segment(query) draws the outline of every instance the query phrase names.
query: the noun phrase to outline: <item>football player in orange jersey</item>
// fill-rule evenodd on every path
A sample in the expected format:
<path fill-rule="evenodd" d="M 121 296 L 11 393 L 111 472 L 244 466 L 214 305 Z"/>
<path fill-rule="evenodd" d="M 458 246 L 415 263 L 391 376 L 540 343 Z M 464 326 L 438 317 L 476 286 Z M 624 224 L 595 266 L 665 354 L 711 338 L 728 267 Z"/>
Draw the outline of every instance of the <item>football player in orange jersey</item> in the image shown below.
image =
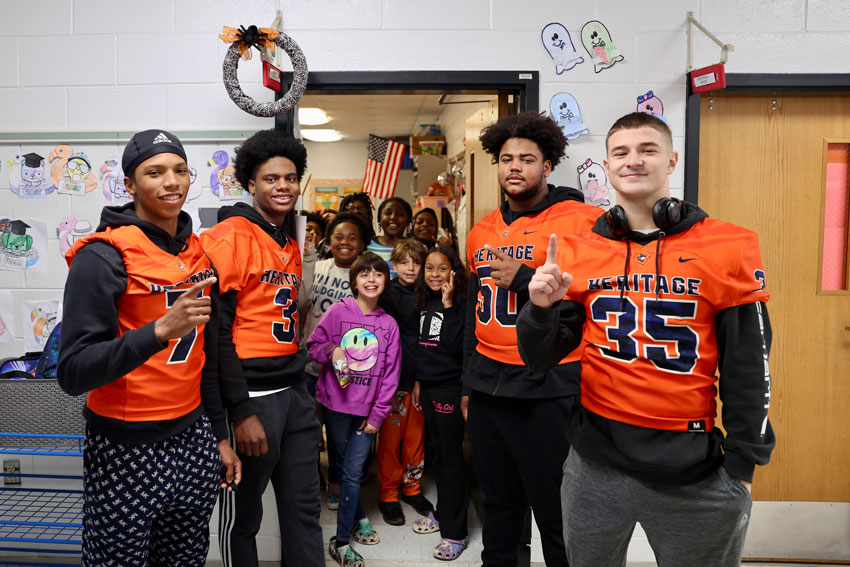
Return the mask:
<path fill-rule="evenodd" d="M 319 521 L 320 505 L 317 449 L 321 433 L 313 400 L 304 382 L 305 355 L 299 352 L 297 305 L 302 277 L 302 261 L 299 245 L 289 233 L 289 217 L 300 194 L 300 181 L 306 168 L 307 152 L 300 141 L 273 129 L 255 133 L 236 150 L 235 169 L 237 180 L 254 196 L 252 205 L 241 203 L 219 209 L 219 223 L 201 235 L 201 242 L 218 270 L 221 290 L 221 316 L 219 332 L 220 373 L 226 384 L 224 399 L 232 424 L 235 447 L 244 462 L 243 481 L 236 493 L 222 493 L 219 534 L 223 565 L 256 566 L 258 562 L 256 539 L 263 515 L 262 497 L 269 482 L 273 485 L 280 529 L 282 562 L 290 565 L 324 566 L 324 546 Z"/>
<path fill-rule="evenodd" d="M 583 339 L 581 406 L 570 419 L 569 436 L 573 449 L 565 465 L 562 494 L 568 554 L 572 567 L 625 566 L 627 546 L 637 521 L 643 527 L 660 567 L 687 565 L 739 567 L 751 509 L 751 485 L 755 466 L 767 464 L 776 441 L 768 418 L 771 384 L 768 362 L 771 335 L 764 276 L 756 233 L 710 217 L 697 206 L 670 198 L 669 178 L 678 161 L 668 125 L 652 115 L 633 113 L 620 118 L 608 133 L 605 165 L 619 204 L 597 220 L 592 232 L 559 238 L 552 234 L 546 261 L 529 283 L 530 301 L 521 312 L 517 326 L 520 352 L 529 367 L 544 371 Z M 717 390 L 723 403 L 723 432 L 715 426 Z"/>
<path fill-rule="evenodd" d="M 502 119 L 482 132 L 481 142 L 498 166 L 498 177 L 505 200 L 501 207 L 477 223 L 468 235 L 466 248 L 470 275 L 465 335 L 463 385 L 468 398 L 468 428 L 476 470 L 485 496 L 482 561 L 485 567 L 515 565 L 530 506 L 540 531 L 545 562 L 550 567 L 567 565 L 563 536 L 559 492 L 562 466 L 569 450 L 565 431 L 570 410 L 579 392 L 578 354 L 544 373 L 531 371 L 524 366 L 517 350 L 515 322 L 519 310 L 528 299 L 527 287 L 535 268 L 544 262 L 548 235 L 552 232 L 567 234 L 589 229 L 602 210 L 583 203 L 583 195 L 575 189 L 547 184 L 547 178 L 563 157 L 567 142 L 556 122 L 533 111 Z"/>
<path fill-rule="evenodd" d="M 60 386 L 72 396 L 86 393 L 82 565 L 91 567 L 115 564 L 127 566 L 168 565 L 204 566 L 209 549 L 209 522 L 219 487 L 239 483 L 239 462 L 229 444 L 217 370 L 217 287 L 214 269 L 192 231 L 191 218 L 181 210 L 191 182 L 183 144 L 170 131 L 150 130 L 135 134 L 125 148 L 122 159 L 125 184 L 134 201 L 125 205 L 104 207 L 97 232 L 75 243 L 65 256 L 70 267 L 65 288 L 64 319 L 57 375 Z"/>

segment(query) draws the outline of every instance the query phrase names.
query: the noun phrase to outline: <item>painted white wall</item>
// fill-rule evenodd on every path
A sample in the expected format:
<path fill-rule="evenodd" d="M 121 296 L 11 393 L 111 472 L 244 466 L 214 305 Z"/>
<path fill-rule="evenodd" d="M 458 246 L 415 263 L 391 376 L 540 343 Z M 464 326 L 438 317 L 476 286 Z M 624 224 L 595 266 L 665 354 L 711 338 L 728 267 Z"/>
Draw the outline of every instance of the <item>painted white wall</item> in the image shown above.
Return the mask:
<path fill-rule="evenodd" d="M 85 130 L 133 130 L 158 127 L 174 130 L 256 129 L 273 127 L 273 120 L 251 117 L 232 105 L 221 83 L 221 62 L 227 46 L 217 38 L 223 25 L 269 24 L 279 3 L 283 8 L 285 29 L 302 47 L 311 70 L 539 70 L 541 79 L 540 109 L 546 109 L 552 96 L 565 90 L 576 96 L 590 134 L 570 143 L 567 160 L 553 173 L 552 182 L 577 186 L 576 166 L 589 157 L 601 163 L 606 128 L 619 116 L 636 108 L 636 97 L 651 89 L 662 99 L 677 151 L 684 150 L 685 118 L 686 13 L 690 9 L 716 36 L 735 45 L 727 66 L 727 72 L 794 73 L 841 73 L 850 66 L 850 12 L 842 0 L 646 0 L 636 3 L 625 0 L 526 0 L 520 3 L 509 0 L 347 0 L 281 0 L 149 0 L 142 2 L 99 0 L 2 0 L 0 27 L 0 131 L 20 133 Z M 596 74 L 589 60 L 559 75 L 541 44 L 540 30 L 551 21 L 565 24 L 580 54 L 580 27 L 591 18 L 604 21 L 626 60 Z M 22 149 L 49 152 L 52 143 L 24 145 L 0 144 L 0 215 L 45 218 L 50 233 L 63 216 L 81 211 L 91 217 L 105 202 L 99 189 L 83 197 L 51 196 L 42 201 L 22 201 L 9 192 L 7 160 Z M 54 233 L 48 246 L 49 276 L 0 271 L 0 287 L 13 290 L 15 300 L 33 297 L 61 297 L 66 272 Z M 320 175 L 333 170 L 362 176 L 363 162 L 326 159 L 332 152 L 317 147 L 311 151 L 311 167 Z M 271 100 L 273 95 L 259 84 L 259 57 L 239 68 L 243 88 L 258 100 Z M 701 36 L 695 41 L 696 63 L 701 67 L 718 61 L 719 49 Z M 0 357 L 23 353 L 20 324 L 13 345 L 0 345 Z M 670 180 L 674 194 L 682 196 L 684 161 Z M 107 154 L 121 145 L 94 148 L 93 152 Z M 212 147 L 197 149 L 200 162 Z M 210 171 L 197 167 L 202 176 Z"/>

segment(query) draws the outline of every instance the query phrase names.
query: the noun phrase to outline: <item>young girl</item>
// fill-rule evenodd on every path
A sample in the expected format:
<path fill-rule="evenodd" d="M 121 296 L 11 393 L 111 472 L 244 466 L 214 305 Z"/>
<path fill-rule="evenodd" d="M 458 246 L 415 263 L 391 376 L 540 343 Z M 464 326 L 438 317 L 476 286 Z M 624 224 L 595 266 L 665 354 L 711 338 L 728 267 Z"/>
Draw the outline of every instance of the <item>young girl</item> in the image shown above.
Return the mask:
<path fill-rule="evenodd" d="M 405 519 L 399 500 L 399 487 L 402 491 L 401 498 L 424 517 L 434 510 L 433 506 L 421 492 L 421 479 L 424 463 L 424 418 L 422 412 L 413 408 L 410 395 L 416 378 L 416 354 L 419 337 L 419 311 L 414 308 L 414 284 L 420 272 L 427 253 L 425 248 L 417 240 L 401 240 L 394 248 L 391 257 L 399 276 L 392 280 L 388 300 L 381 303 L 398 324 L 401 338 L 402 352 L 401 376 L 391 412 L 380 430 L 377 453 L 380 494 L 379 508 L 385 521 L 391 525 L 404 525 Z"/>
<path fill-rule="evenodd" d="M 454 250 L 446 245 L 429 252 L 417 281 L 415 307 L 421 311 L 419 349 L 417 355 L 418 372 L 412 395 L 414 406 L 422 409 L 434 449 L 438 500 L 436 513 L 417 520 L 412 528 L 418 533 L 430 533 L 440 530 L 442 539 L 432 552 L 435 557 L 442 560 L 455 560 L 468 545 L 467 512 L 469 498 L 463 451 L 463 443 L 465 423 L 461 411 L 461 383 L 463 347 L 465 292 L 467 285 L 464 267 Z"/>
<path fill-rule="evenodd" d="M 426 207 L 418 211 L 413 217 L 411 227 L 410 236 L 420 242 L 429 250 L 433 247 L 438 246 L 452 246 L 453 242 L 449 235 L 442 235 L 438 236 L 438 224 L 437 213 L 431 208 Z"/>
<path fill-rule="evenodd" d="M 329 554 L 343 567 L 363 566 L 363 558 L 349 545 L 350 538 L 364 545 L 375 545 L 381 540 L 364 513 L 360 500 L 360 486 L 365 462 L 377 432 L 390 409 L 399 378 L 401 359 L 398 325 L 377 303 L 388 287 L 389 275 L 386 263 L 377 255 L 367 252 L 355 261 L 348 277 L 355 298 L 347 298 L 329 308 L 307 342 L 310 357 L 323 367 L 317 387 L 317 400 L 326 410 L 326 426 L 331 443 L 329 449 L 334 451 L 342 470 L 341 494 L 336 533 L 329 542 Z"/>
<path fill-rule="evenodd" d="M 332 257 L 315 263 L 312 281 L 303 283 L 302 290 L 306 296 L 305 300 L 310 304 L 305 318 L 303 338 L 309 338 L 322 316 L 331 306 L 345 298 L 353 297 L 349 282 L 349 268 L 366 247 L 366 235 L 371 233 L 360 216 L 351 212 L 338 214 L 329 222 L 327 233 L 327 239 Z M 339 491 L 340 467 L 335 461 L 332 440 L 328 440 L 328 457 L 329 464 L 328 479 L 328 494 L 327 505 L 329 509 L 337 509 L 339 502 Z M 308 387 L 315 393 L 315 387 L 321 367 L 311 360 L 306 366 L 305 370 Z M 310 271 L 305 262 L 304 269 L 305 274 Z"/>
<path fill-rule="evenodd" d="M 393 267 L 391 256 L 393 249 L 398 242 L 402 240 L 410 224 L 412 213 L 411 205 L 400 197 L 391 197 L 382 202 L 378 210 L 378 223 L 381 228 L 382 233 L 374 238 L 369 244 L 367 249 L 381 256 L 388 264 L 390 273 L 393 278 L 397 275 Z"/>

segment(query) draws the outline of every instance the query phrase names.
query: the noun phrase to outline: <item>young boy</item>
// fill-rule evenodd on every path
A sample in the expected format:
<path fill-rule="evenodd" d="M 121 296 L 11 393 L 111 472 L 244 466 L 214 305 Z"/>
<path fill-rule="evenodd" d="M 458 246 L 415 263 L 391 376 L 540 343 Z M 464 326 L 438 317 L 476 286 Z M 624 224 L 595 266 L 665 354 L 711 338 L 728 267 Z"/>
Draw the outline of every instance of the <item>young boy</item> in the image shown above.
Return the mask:
<path fill-rule="evenodd" d="M 126 188 L 135 201 L 120 207 L 104 207 L 98 232 L 77 242 L 66 255 L 70 268 L 65 289 L 63 329 L 57 374 L 60 386 L 72 396 L 88 392 L 85 412 L 87 427 L 84 455 L 84 504 L 82 565 L 205 565 L 209 541 L 209 523 L 218 487 L 240 482 L 240 465 L 227 440 L 227 428 L 217 376 L 216 337 L 217 289 L 214 269 L 192 232 L 190 215 L 180 210 L 191 182 L 185 152 L 177 136 L 159 129 L 136 133 L 124 149 L 122 161 Z"/>
<path fill-rule="evenodd" d="M 755 233 L 712 218 L 694 205 L 669 198 L 669 178 L 678 161 L 666 123 L 648 114 L 634 113 L 620 118 L 608 132 L 605 166 L 620 204 L 598 219 L 592 231 L 558 241 L 552 234 L 546 261 L 529 283 L 530 303 L 522 309 L 517 326 L 520 352 L 529 367 L 541 370 L 551 366 L 583 338 L 581 407 L 574 412 L 568 431 L 573 449 L 565 464 L 562 493 L 565 533 L 571 567 L 625 565 L 628 544 L 636 522 L 640 522 L 661 566 L 688 565 L 739 566 L 751 507 L 751 485 L 755 464 L 766 464 L 776 441 L 767 416 L 770 398 L 768 355 L 771 339 L 764 274 Z M 723 432 L 715 426 L 717 386 L 723 403 Z"/>
<path fill-rule="evenodd" d="M 405 519 L 399 500 L 399 488 L 402 488 L 402 499 L 414 507 L 417 513 L 426 516 L 434 510 L 433 505 L 421 492 L 421 480 L 424 464 L 424 417 L 421 411 L 413 407 L 411 393 L 417 373 L 416 353 L 418 340 L 420 312 L 414 308 L 414 284 L 422 267 L 427 251 L 422 244 L 414 240 L 402 240 L 393 248 L 390 259 L 396 270 L 398 277 L 391 280 L 391 287 L 382 306 L 397 322 L 401 339 L 402 353 L 402 365 L 398 389 L 394 397 L 392 410 L 380 429 L 377 453 L 378 465 L 378 478 L 381 486 L 379 508 L 385 521 L 391 525 L 404 525 Z"/>
<path fill-rule="evenodd" d="M 222 304 L 219 338 L 221 376 L 227 379 L 236 394 L 224 399 L 233 428 L 236 449 L 243 459 L 243 483 L 235 494 L 222 493 L 220 540 L 223 565 L 258 566 L 256 539 L 263 515 L 262 496 L 270 480 L 274 489 L 280 528 L 282 561 L 289 565 L 316 566 L 324 565 L 316 449 L 321 435 L 312 397 L 305 386 L 303 371 L 306 361 L 297 344 L 297 301 L 302 272 L 299 244 L 286 233 L 287 219 L 300 193 L 300 181 L 306 167 L 307 152 L 300 141 L 273 130 L 258 131 L 236 150 L 235 174 L 241 185 L 253 195 L 253 206 L 241 203 L 219 209 L 218 223 L 200 236 L 203 247 L 219 271 Z"/>

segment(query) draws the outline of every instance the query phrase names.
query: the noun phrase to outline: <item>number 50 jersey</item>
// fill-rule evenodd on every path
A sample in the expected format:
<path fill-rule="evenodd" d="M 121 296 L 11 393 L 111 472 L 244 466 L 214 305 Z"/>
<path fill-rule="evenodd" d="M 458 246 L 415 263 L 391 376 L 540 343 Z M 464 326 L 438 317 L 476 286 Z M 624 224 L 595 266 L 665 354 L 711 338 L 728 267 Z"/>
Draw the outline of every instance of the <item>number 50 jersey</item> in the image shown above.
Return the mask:
<path fill-rule="evenodd" d="M 545 262 L 550 234 L 566 235 L 590 230 L 602 210 L 597 207 L 570 200 L 555 203 L 536 213 L 520 216 L 507 225 L 501 207 L 485 217 L 474 226 L 467 238 L 468 264 L 472 273 L 477 276 L 480 284 L 476 308 L 475 334 L 477 339 L 477 352 L 490 359 L 512 365 L 524 365 L 517 347 L 516 324 L 519 311 L 528 299 L 527 289 L 519 293 L 497 286 L 491 275 L 491 264 L 499 260 L 486 249 L 485 244 L 500 250 L 511 257 L 534 269 Z M 579 360 L 581 354 L 577 351 L 562 360 L 561 364 Z"/>
<path fill-rule="evenodd" d="M 238 291 L 238 299 L 232 335 L 237 355 L 240 360 L 293 355 L 298 351 L 297 338 L 297 293 L 301 280 L 301 256 L 298 244 L 288 237 L 285 246 L 281 245 L 252 220 L 243 216 L 230 216 L 201 234 L 201 243 L 219 273 L 220 292 Z"/>

